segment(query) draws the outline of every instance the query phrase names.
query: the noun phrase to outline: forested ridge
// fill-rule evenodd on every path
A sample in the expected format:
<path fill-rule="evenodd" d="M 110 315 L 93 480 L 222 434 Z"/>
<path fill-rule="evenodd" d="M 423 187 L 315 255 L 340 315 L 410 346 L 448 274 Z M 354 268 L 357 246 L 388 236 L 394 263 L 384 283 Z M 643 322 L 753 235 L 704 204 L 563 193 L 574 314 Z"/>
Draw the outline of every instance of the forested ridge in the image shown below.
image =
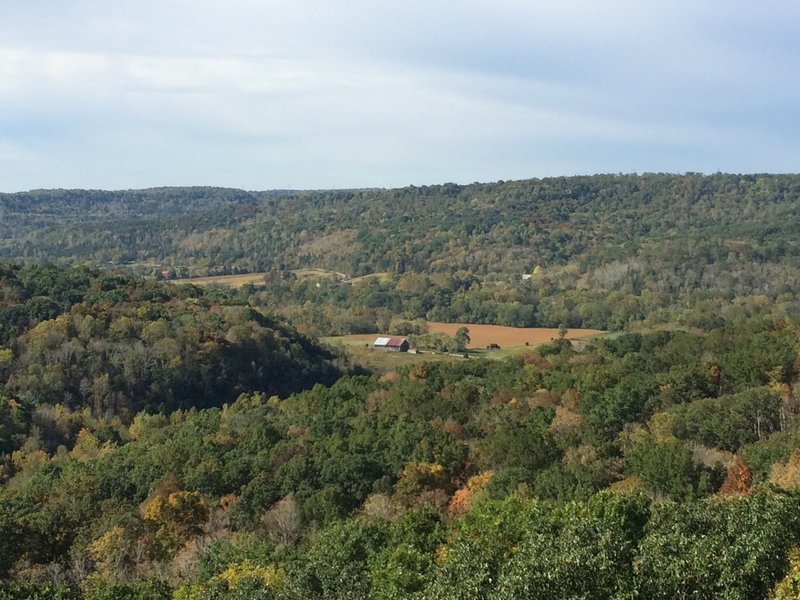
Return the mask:
<path fill-rule="evenodd" d="M 464 185 L 451 184 L 383 190 L 348 190 L 305 192 L 250 192 L 219 188 L 160 188 L 137 191 L 52 190 L 0 195 L 2 256 L 9 258 L 73 258 L 101 263 L 152 262 L 185 266 L 196 272 L 266 271 L 278 267 L 322 267 L 356 276 L 379 271 L 453 272 L 463 269 L 478 275 L 529 273 L 536 265 L 559 266 L 576 259 L 587 266 L 640 256 L 666 242 L 693 243 L 685 252 L 760 261 L 798 255 L 797 224 L 800 175 L 644 175 L 604 175 Z"/>
<path fill-rule="evenodd" d="M 0 599 L 268 599 L 757 598 L 796 599 L 800 583 L 800 330 L 797 271 L 799 176 L 689 175 L 600 176 L 383 190 L 249 192 L 207 188 L 169 188 L 129 192 L 43 191 L 0 196 L 0 254 L 15 261 L 0 264 Z M 562 338 L 500 358 L 418 358 L 371 374 L 312 337 L 332 333 L 424 333 L 426 320 L 612 329 L 617 332 L 577 344 Z M 265 271 L 264 281 L 238 290 L 156 281 L 164 270 L 190 274 Z M 302 276 L 304 266 L 376 277 Z"/>
<path fill-rule="evenodd" d="M 124 267 L 149 276 L 168 270 L 181 276 L 267 271 L 273 284 L 264 306 L 270 312 L 280 311 L 308 332 L 319 334 L 356 332 L 382 324 L 388 315 L 383 296 L 390 296 L 391 312 L 405 317 L 524 326 L 560 326 L 622 329 L 632 322 L 680 322 L 687 326 L 718 325 L 717 314 L 749 304 L 780 306 L 779 311 L 797 310 L 800 247 L 800 175 L 684 175 L 646 174 L 642 175 L 604 175 L 462 185 L 451 184 L 383 190 L 249 192 L 217 188 L 165 188 L 120 192 L 56 190 L 0 195 L 0 257 L 27 262 L 51 261 Z M 371 281 L 365 294 L 337 290 L 334 298 L 311 299 L 335 314 L 347 313 L 334 331 L 320 326 L 297 299 L 298 291 L 291 281 L 291 269 L 322 268 L 355 276 L 386 272 L 386 282 Z M 302 294 L 321 296 L 313 290 L 299 290 Z"/>

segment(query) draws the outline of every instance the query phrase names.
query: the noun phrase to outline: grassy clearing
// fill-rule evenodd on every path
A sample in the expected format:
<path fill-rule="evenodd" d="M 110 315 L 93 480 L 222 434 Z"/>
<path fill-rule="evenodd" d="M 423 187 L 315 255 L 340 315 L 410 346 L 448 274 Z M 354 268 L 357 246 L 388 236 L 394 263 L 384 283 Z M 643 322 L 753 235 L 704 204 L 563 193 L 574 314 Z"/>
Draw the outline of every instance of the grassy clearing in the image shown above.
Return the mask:
<path fill-rule="evenodd" d="M 499 345 L 501 349 L 510 350 L 547 343 L 559 337 L 559 330 L 551 328 L 517 328 L 478 324 L 457 324 L 433 322 L 428 322 L 429 332 L 441 332 L 453 337 L 458 328 L 464 326 L 468 328 L 471 342 L 467 348 L 473 352 L 481 351 L 493 343 Z M 355 335 L 336 336 L 326 337 L 321 340 L 327 343 L 341 344 L 345 347 L 371 345 L 378 336 L 389 336 L 389 334 L 353 334 Z M 606 334 L 604 331 L 591 329 L 573 329 L 567 331 L 566 338 L 572 340 L 580 340 Z"/>
<path fill-rule="evenodd" d="M 299 279 L 308 279 L 331 278 L 337 280 L 342 280 L 347 278 L 347 275 L 344 273 L 327 270 L 319 268 L 308 268 L 304 269 L 296 269 L 291 272 Z"/>
<path fill-rule="evenodd" d="M 247 284 L 252 284 L 257 285 L 265 283 L 264 279 L 265 273 L 258 273 L 197 277 L 186 278 L 171 280 L 172 283 L 178 284 L 211 285 L 221 285 L 233 288 L 239 288 Z M 338 280 L 344 280 L 347 276 L 343 273 L 313 268 L 293 270 L 292 272 L 298 279 L 331 278 Z"/>
<path fill-rule="evenodd" d="M 407 352 L 391 352 L 373 349 L 372 344 L 377 336 L 372 334 L 362 335 L 323 337 L 321 341 L 331 346 L 337 346 L 342 348 L 353 363 L 361 365 L 374 372 L 383 373 L 390 371 L 402 366 L 421 362 L 438 361 L 465 360 L 463 358 L 442 354 L 434 354 L 430 353 L 418 354 Z"/>
<path fill-rule="evenodd" d="M 249 274 L 209 276 L 185 278 L 170 280 L 174 284 L 215 285 L 222 285 L 234 288 L 239 288 L 247 284 L 263 284 L 265 273 L 253 273 Z M 304 268 L 290 271 L 299 279 L 332 279 L 348 283 L 354 283 L 371 279 L 377 279 L 384 282 L 391 280 L 391 274 L 384 272 L 374 273 L 358 277 L 350 278 L 344 273 L 318 268 Z"/>
<path fill-rule="evenodd" d="M 210 285 L 222 285 L 234 288 L 239 288 L 247 284 L 264 284 L 264 273 L 252 273 L 250 274 L 224 275 L 220 276 L 197 277 L 171 280 L 172 283 L 179 284 L 190 284 L 203 286 Z"/>
<path fill-rule="evenodd" d="M 390 281 L 392 278 L 391 274 L 384 272 L 379 272 L 351 278 L 348 281 L 351 283 L 355 283 L 361 281 L 365 281 L 371 279 L 376 279 L 384 283 Z"/>

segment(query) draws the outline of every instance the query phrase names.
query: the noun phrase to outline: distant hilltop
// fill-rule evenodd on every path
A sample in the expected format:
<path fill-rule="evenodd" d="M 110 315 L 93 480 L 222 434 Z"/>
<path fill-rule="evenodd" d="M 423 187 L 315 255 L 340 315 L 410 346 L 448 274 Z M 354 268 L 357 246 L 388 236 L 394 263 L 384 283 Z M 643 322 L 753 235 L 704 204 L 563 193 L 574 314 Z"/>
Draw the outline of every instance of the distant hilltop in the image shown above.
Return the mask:
<path fill-rule="evenodd" d="M 374 273 L 468 273 L 485 280 L 527 279 L 538 264 L 548 285 L 569 271 L 574 285 L 615 286 L 625 281 L 635 289 L 644 289 L 657 274 L 666 276 L 659 293 L 673 294 L 687 277 L 686 267 L 700 268 L 691 278 L 708 287 L 725 274 L 712 265 L 724 264 L 747 276 L 749 289 L 770 295 L 780 293 L 777 275 L 751 265 L 776 265 L 782 281 L 794 282 L 796 275 L 790 257 L 799 255 L 797 233 L 800 229 L 800 175 L 688 174 L 595 175 L 462 185 L 451 183 L 390 189 L 255 192 L 213 187 L 174 187 L 121 191 L 77 190 L 46 190 L 0 195 L 0 259 L 21 262 L 53 261 L 123 267 L 149 275 L 174 268 L 179 276 L 217 275 L 315 268 L 344 273 L 353 278 Z M 668 255 L 679 262 L 664 273 L 659 265 Z"/>

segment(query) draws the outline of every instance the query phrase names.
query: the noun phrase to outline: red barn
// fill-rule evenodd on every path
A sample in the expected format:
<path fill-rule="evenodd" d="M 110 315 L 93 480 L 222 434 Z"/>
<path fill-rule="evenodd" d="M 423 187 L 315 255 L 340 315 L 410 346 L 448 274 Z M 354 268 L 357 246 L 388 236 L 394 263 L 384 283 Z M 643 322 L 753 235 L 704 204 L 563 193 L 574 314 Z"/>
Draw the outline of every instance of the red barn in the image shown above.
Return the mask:
<path fill-rule="evenodd" d="M 373 348 L 386 351 L 403 352 L 407 352 L 409 348 L 408 340 L 401 338 L 378 337 L 374 343 Z"/>

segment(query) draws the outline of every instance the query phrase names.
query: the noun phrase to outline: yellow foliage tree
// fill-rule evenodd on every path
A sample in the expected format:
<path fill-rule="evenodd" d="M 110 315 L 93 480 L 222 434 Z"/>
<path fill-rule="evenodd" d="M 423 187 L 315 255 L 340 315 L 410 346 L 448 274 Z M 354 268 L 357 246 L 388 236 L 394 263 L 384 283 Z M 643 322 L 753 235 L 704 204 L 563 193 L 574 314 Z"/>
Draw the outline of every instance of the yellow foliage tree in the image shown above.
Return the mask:
<path fill-rule="evenodd" d="M 787 490 L 791 490 L 800 487 L 800 451 L 794 451 L 790 457 L 787 463 L 776 463 L 772 466 L 768 480 L 772 484 L 780 488 Z"/>
<path fill-rule="evenodd" d="M 132 544 L 125 531 L 121 526 L 115 526 L 89 544 L 87 550 L 95 564 L 95 568 L 101 577 L 108 580 L 118 580 L 123 577 L 128 563 L 131 557 Z"/>
<path fill-rule="evenodd" d="M 13 354 L 12 350 L 8 348 L 0 347 L 0 367 L 10 364 L 13 358 Z"/>
<path fill-rule="evenodd" d="M 155 537 L 164 553 L 171 555 L 190 539 L 201 534 L 209 516 L 209 510 L 200 492 L 176 491 L 167 495 L 157 494 L 147 501 L 142 508 L 143 517 L 156 528 Z"/>
<path fill-rule="evenodd" d="M 640 477 L 633 475 L 611 484 L 608 488 L 608 490 L 614 493 L 623 494 L 646 492 L 646 486 Z"/>
<path fill-rule="evenodd" d="M 393 498 L 398 504 L 408 507 L 432 504 L 438 509 L 443 509 L 446 505 L 453 487 L 442 465 L 427 463 L 409 463 L 403 470 L 396 484 Z"/>
<path fill-rule="evenodd" d="M 284 586 L 286 579 L 286 575 L 283 570 L 272 565 L 264 567 L 252 564 L 247 559 L 245 562 L 230 564 L 226 570 L 220 573 L 213 578 L 214 581 L 223 582 L 227 585 L 228 590 L 235 591 L 242 587 L 245 582 L 251 583 L 255 581 L 264 586 L 276 591 L 280 590 Z"/>
<path fill-rule="evenodd" d="M 71 457 L 81 462 L 87 462 L 99 459 L 107 455 L 113 451 L 113 445 L 108 442 L 101 445 L 95 436 L 85 428 L 82 428 L 77 435 L 74 447 L 70 453 Z"/>
<path fill-rule="evenodd" d="M 674 429 L 676 417 L 673 413 L 663 412 L 658 412 L 651 417 L 647 424 L 648 429 L 656 441 L 661 442 L 665 442 L 675 440 Z"/>
<path fill-rule="evenodd" d="M 773 600 L 797 600 L 800 596 L 800 549 L 794 548 L 789 556 L 789 572 L 781 581 L 777 583 L 769 597 Z"/>

